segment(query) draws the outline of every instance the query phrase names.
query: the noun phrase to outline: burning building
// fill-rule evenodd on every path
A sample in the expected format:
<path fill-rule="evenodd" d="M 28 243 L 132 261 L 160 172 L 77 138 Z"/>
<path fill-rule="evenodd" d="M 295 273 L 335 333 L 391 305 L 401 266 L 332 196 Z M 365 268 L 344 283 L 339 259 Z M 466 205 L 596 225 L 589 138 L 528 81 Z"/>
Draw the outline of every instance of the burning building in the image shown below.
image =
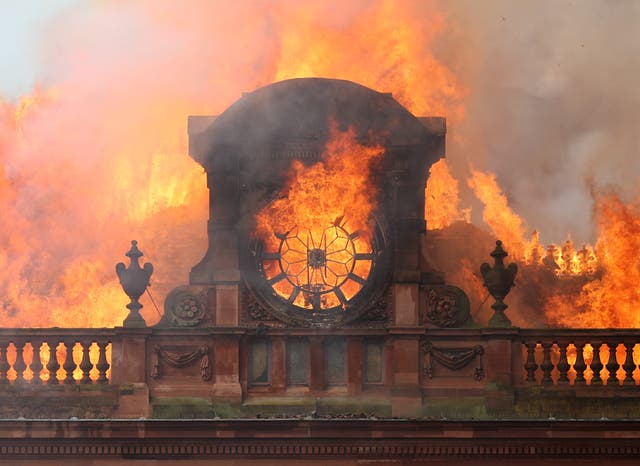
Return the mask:
<path fill-rule="evenodd" d="M 190 149 L 193 157 L 206 168 L 211 195 L 208 251 L 205 257 L 191 272 L 190 284 L 216 289 L 216 302 L 250 302 L 251 314 L 269 317 L 275 327 L 335 328 L 366 319 L 367 314 L 378 316 L 378 320 L 413 326 L 422 323 L 420 303 L 425 288 L 443 285 L 443 278 L 428 266 L 425 251 L 424 187 L 430 165 L 444 155 L 445 124 L 443 118 L 415 118 L 387 94 L 382 94 L 350 82 L 325 79 L 298 79 L 275 84 L 247 94 L 215 120 L 209 117 L 190 117 Z M 219 305 L 220 322 L 235 325 L 253 320 L 247 308 Z"/>
<path fill-rule="evenodd" d="M 204 259 L 191 270 L 189 286 L 176 289 L 167 298 L 164 317 L 158 327 L 196 327 L 229 328 L 247 334 L 241 338 L 227 338 L 218 350 L 234 361 L 220 392 L 259 405 L 266 394 L 287 397 L 295 395 L 372 397 L 374 403 L 395 399 L 384 408 L 391 415 L 413 415 L 420 403 L 418 367 L 405 364 L 418 358 L 421 342 L 414 329 L 469 325 L 468 297 L 457 287 L 445 285 L 442 275 L 428 265 L 425 247 L 424 188 L 430 165 L 444 155 L 445 121 L 441 118 L 415 118 L 390 96 L 347 81 L 313 78 L 280 82 L 245 95 L 219 117 L 190 117 L 190 154 L 206 168 L 210 195 L 209 244 Z M 396 371 L 402 372 L 402 382 L 394 380 Z M 197 311 L 183 312 L 189 307 L 192 302 Z M 396 329 L 392 339 L 388 338 L 389 329 Z"/>
<path fill-rule="evenodd" d="M 472 319 L 468 294 L 452 284 L 433 262 L 445 263 L 425 219 L 425 185 L 429 185 L 429 168 L 445 155 L 446 120 L 436 117 L 415 117 L 390 95 L 344 80 L 310 78 L 281 81 L 246 94 L 219 116 L 189 117 L 189 152 L 206 169 L 209 200 L 206 253 L 190 272 L 189 281 L 168 293 L 160 322 L 149 327 L 137 311 L 154 266 L 138 264 L 142 255 L 135 241 L 127 254 L 132 263 L 115 267 L 131 303 L 122 327 L 98 329 L 1 329 L 0 334 L 0 410 L 5 418 L 0 453 L 15 461 L 37 455 L 53 463 L 63 458 L 99 456 L 107 463 L 129 458 L 194 462 L 235 460 L 249 464 L 266 456 L 289 462 L 389 460 L 425 464 L 432 460 L 554 460 L 578 454 L 590 459 L 605 454 L 624 461 L 640 449 L 630 438 L 637 426 L 620 420 L 638 416 L 638 331 L 627 330 L 545 329 L 510 327 L 502 300 L 513 283 L 516 267 L 502 264 L 506 255 L 499 242 L 492 254 L 495 266 L 475 264 L 494 299 L 497 318 L 480 328 Z M 598 418 L 577 423 L 572 418 Z"/>

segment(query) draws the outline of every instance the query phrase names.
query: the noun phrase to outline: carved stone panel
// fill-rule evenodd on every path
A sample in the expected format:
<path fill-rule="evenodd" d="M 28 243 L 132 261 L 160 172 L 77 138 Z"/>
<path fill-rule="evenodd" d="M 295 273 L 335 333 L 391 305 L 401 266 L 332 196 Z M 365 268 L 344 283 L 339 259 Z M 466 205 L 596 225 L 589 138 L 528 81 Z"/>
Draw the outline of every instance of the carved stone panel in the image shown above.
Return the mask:
<path fill-rule="evenodd" d="M 164 364 L 174 368 L 183 368 L 192 366 L 199 362 L 200 376 L 203 381 L 210 381 L 212 378 L 212 370 L 210 358 L 210 351 L 208 345 L 203 345 L 197 348 L 179 352 L 174 349 L 168 349 L 154 344 L 151 357 L 151 378 L 158 379 L 162 377 L 162 368 Z"/>
<path fill-rule="evenodd" d="M 165 301 L 164 310 L 164 314 L 161 320 L 158 324 L 159 327 L 176 327 L 189 328 L 203 326 L 212 325 L 215 311 L 215 299 L 209 299 L 215 290 L 211 288 L 207 288 L 188 286 L 183 286 L 174 289 L 170 292 Z"/>
<path fill-rule="evenodd" d="M 445 328 L 462 327 L 469 324 L 470 320 L 470 307 L 469 300 L 464 291 L 457 287 L 449 285 L 439 285 L 437 286 L 428 286 L 422 287 L 422 294 L 424 302 L 422 304 L 421 320 L 423 324 L 430 324 L 437 327 Z"/>
<path fill-rule="evenodd" d="M 460 371 L 466 367 L 474 360 L 476 365 L 473 369 L 473 378 L 478 381 L 484 377 L 484 373 L 482 357 L 484 353 L 484 348 L 480 345 L 475 345 L 471 347 L 436 347 L 431 341 L 425 341 L 422 346 L 424 357 L 424 376 L 429 379 L 434 378 L 434 362 L 450 371 Z"/>

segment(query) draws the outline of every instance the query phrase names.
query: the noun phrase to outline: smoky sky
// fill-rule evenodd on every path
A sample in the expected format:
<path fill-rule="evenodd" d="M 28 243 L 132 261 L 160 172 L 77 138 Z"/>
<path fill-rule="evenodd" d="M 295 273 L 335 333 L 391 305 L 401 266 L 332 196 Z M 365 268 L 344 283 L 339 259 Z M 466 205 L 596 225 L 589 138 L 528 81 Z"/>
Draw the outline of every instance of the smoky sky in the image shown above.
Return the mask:
<path fill-rule="evenodd" d="M 640 122 L 640 2 L 596 0 L 578 1 L 541 0 L 528 2 L 504 0 L 480 1 L 442 1 L 451 29 L 441 36 L 438 45 L 438 56 L 451 68 L 468 91 L 465 104 L 466 116 L 460 123 L 450 122 L 448 137 L 448 157 L 456 175 L 463 179 L 467 176 L 469 163 L 479 169 L 495 171 L 513 209 L 525 218 L 530 229 L 539 229 L 543 242 L 561 242 L 569 233 L 576 243 L 594 240 L 597 233 L 592 216 L 592 191 L 615 189 L 627 203 L 637 199 L 640 168 L 638 127 Z M 480 206 L 474 204 L 474 220 L 478 218 Z"/>

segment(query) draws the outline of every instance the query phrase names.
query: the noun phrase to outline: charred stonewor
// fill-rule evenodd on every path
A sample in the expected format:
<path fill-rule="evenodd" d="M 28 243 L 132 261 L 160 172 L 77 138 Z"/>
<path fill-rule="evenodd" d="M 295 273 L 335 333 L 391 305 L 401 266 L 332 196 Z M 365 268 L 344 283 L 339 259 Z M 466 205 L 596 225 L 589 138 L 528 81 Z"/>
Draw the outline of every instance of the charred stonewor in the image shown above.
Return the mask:
<path fill-rule="evenodd" d="M 196 116 L 189 117 L 190 154 L 206 169 L 210 194 L 209 244 L 204 259 L 191 270 L 189 289 L 180 288 L 181 298 L 170 294 L 163 324 L 175 322 L 192 327 L 208 320 L 203 317 L 191 322 L 184 316 L 184 299 L 199 300 L 193 315 L 201 315 L 200 309 L 207 308 L 211 325 L 234 326 L 333 327 L 348 325 L 416 326 L 461 326 L 468 323 L 468 301 L 462 290 L 444 285 L 442 274 L 432 271 L 425 258 L 424 190 L 430 166 L 445 154 L 445 119 L 436 117 L 416 118 L 389 95 L 343 80 L 308 78 L 278 82 L 245 95 L 218 117 Z"/>

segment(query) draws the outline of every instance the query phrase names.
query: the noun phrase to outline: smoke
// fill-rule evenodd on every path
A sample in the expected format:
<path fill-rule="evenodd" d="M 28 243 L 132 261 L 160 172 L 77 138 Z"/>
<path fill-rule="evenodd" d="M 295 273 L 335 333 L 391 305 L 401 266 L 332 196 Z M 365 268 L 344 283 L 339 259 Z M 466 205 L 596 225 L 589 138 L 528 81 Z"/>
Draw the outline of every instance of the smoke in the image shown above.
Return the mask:
<path fill-rule="evenodd" d="M 637 25 L 640 18 L 640 5 L 636 2 L 547 0 L 532 2 L 497 0 L 479 2 L 460 0 L 440 3 L 453 30 L 441 37 L 440 55 L 458 78 L 470 91 L 465 101 L 466 119 L 450 123 L 448 157 L 458 178 L 467 178 L 469 160 L 478 169 L 494 171 L 514 210 L 526 219 L 531 230 L 539 229 L 543 243 L 560 242 L 570 233 L 576 243 L 595 240 L 591 191 L 613 186 L 628 201 L 636 199 L 640 167 L 638 125 L 640 117 L 640 43 L 637 39 Z"/>

